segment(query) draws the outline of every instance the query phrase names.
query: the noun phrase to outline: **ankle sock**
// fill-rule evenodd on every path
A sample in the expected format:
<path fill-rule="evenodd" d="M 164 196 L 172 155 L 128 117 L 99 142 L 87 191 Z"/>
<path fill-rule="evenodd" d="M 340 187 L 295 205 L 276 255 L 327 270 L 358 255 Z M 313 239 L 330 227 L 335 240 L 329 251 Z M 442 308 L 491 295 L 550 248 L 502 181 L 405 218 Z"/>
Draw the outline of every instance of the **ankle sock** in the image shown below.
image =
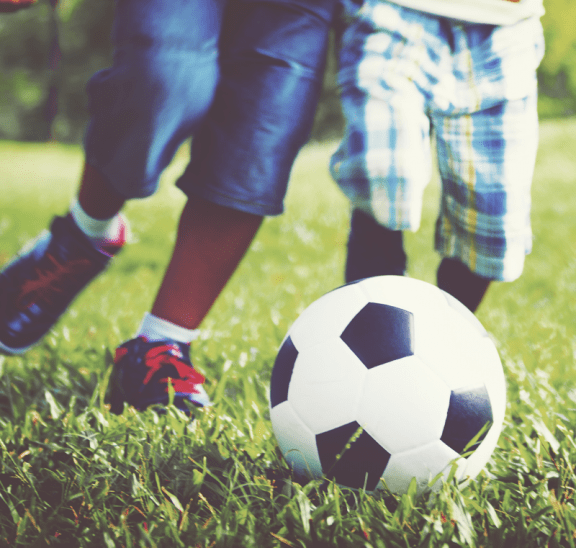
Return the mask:
<path fill-rule="evenodd" d="M 199 329 L 188 329 L 158 317 L 150 313 L 146 313 L 135 337 L 145 337 L 148 341 L 153 342 L 169 339 L 189 344 L 199 336 Z"/>
<path fill-rule="evenodd" d="M 95 247 L 99 248 L 103 245 L 111 243 L 116 243 L 121 247 L 125 228 L 125 222 L 120 214 L 118 214 L 111 218 L 102 220 L 94 218 L 88 215 L 76 199 L 71 206 L 70 213 L 74 221 L 80 230 L 91 240 Z"/>

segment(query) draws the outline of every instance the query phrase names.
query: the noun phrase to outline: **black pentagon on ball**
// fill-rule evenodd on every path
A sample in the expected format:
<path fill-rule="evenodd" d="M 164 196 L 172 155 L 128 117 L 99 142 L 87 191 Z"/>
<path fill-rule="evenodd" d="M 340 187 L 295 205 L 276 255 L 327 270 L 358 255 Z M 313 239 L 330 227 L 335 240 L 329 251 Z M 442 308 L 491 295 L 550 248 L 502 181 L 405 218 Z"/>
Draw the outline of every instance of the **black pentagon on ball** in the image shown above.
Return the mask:
<path fill-rule="evenodd" d="M 492 408 L 488 392 L 485 386 L 468 389 L 460 389 L 451 392 L 447 417 L 441 438 L 443 442 L 459 454 L 470 451 L 474 451 L 485 437 L 493 421 Z M 477 435 L 478 439 L 471 445 L 467 447 Z"/>
<path fill-rule="evenodd" d="M 341 335 L 342 339 L 368 369 L 414 354 L 414 321 L 413 314 L 409 311 L 385 304 L 371 302 L 366 305 L 350 322 Z"/>
<path fill-rule="evenodd" d="M 364 488 L 371 491 L 376 488 L 390 458 L 390 454 L 355 421 L 317 435 L 316 436 L 316 443 L 323 471 L 327 478 L 335 480 L 338 484 L 357 489 Z"/>
<path fill-rule="evenodd" d="M 296 359 L 298 355 L 298 351 L 295 347 L 290 337 L 287 337 L 280 349 L 277 355 L 272 371 L 270 387 L 270 400 L 272 408 L 288 399 L 288 391 Z"/>

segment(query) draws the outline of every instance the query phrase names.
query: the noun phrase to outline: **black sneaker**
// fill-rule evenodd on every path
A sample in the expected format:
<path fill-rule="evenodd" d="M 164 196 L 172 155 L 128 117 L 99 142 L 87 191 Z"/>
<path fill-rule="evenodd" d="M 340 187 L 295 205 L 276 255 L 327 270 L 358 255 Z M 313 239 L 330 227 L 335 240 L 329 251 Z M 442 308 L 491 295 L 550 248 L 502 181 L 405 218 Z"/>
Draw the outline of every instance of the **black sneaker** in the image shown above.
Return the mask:
<path fill-rule="evenodd" d="M 50 330 L 80 291 L 107 266 L 111 258 L 124 244 L 125 226 L 122 227 L 122 241 L 112 242 L 105 250 L 99 251 L 77 226 L 70 216 L 62 217 L 54 217 L 50 231 L 45 231 L 27 245 L 0 273 L 0 352 L 11 354 L 21 354 L 35 344 Z"/>
<path fill-rule="evenodd" d="M 185 401 L 197 407 L 211 406 L 211 402 L 202 385 L 205 381 L 204 376 L 194 369 L 189 357 L 190 345 L 172 340 L 165 340 L 157 342 L 149 342 L 142 336 L 124 343 L 116 349 L 114 369 L 111 381 L 111 413 L 122 414 L 125 402 L 139 410 L 143 410 L 152 405 L 159 404 L 164 406 L 168 404 L 169 398 L 168 382 L 174 387 L 174 406 L 190 415 L 190 410 Z"/>

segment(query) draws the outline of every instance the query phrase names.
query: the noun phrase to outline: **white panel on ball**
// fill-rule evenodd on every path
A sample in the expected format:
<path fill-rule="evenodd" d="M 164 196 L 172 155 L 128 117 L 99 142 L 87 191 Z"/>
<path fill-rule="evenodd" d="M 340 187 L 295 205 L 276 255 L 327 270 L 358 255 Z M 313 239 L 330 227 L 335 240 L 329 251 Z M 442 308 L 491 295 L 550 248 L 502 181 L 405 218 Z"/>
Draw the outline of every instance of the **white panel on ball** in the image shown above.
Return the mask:
<path fill-rule="evenodd" d="M 420 325 L 416 322 L 416 353 L 446 382 L 451 389 L 484 385 L 485 352 L 486 342 L 492 344 L 490 340 L 484 335 L 479 334 L 475 327 L 470 324 L 467 318 L 462 316 L 446 303 L 438 309 L 436 321 L 432 324 L 424 324 Z"/>
<path fill-rule="evenodd" d="M 450 391 L 447 385 L 437 376 L 416 356 L 411 356 L 371 369 L 367 374 L 361 396 L 357 420 L 390 454 L 405 451 L 440 438 L 446 419 L 450 396 Z"/>
<path fill-rule="evenodd" d="M 287 463 L 297 474 L 309 477 L 319 478 L 323 475 L 318 454 L 315 437 L 292 409 L 289 402 L 286 401 L 271 409 L 271 419 L 276 435 L 278 443 Z"/>
<path fill-rule="evenodd" d="M 486 334 L 486 330 L 482 324 L 475 315 L 467 307 L 454 297 L 448 293 L 442 291 L 443 294 L 449 306 L 457 312 L 468 321 L 469 325 L 478 332 L 478 334 L 482 335 Z"/>
<path fill-rule="evenodd" d="M 452 461 L 460 456 L 439 440 L 408 451 L 392 455 L 383 474 L 383 478 L 387 486 L 392 492 L 403 493 L 407 491 L 413 477 L 417 478 L 418 494 L 422 493 L 429 489 L 429 482 L 442 472 L 445 476 L 449 473 Z M 438 482 L 433 488 L 439 488 L 442 483 Z"/>
<path fill-rule="evenodd" d="M 289 330 L 289 334 L 296 348 L 301 351 L 322 341 L 335 336 L 339 336 L 346 327 L 348 323 L 367 303 L 362 291 L 358 288 L 358 284 L 352 284 L 325 295 L 314 302 L 305 309 Z"/>
<path fill-rule="evenodd" d="M 306 349 L 298 355 L 288 390 L 288 399 L 295 411 L 315 435 L 354 420 L 358 402 L 367 369 L 360 363 L 355 355 L 341 339 L 332 337 L 315 346 Z"/>

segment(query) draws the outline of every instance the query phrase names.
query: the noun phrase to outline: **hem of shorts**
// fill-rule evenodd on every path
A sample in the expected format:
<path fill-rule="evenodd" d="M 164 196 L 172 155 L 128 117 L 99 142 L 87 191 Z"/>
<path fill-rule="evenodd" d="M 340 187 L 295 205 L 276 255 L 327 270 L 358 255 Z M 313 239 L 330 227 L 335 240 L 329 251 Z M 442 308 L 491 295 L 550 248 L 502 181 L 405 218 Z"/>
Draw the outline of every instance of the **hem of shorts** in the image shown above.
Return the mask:
<path fill-rule="evenodd" d="M 518 279 L 522 274 L 524 267 L 524 262 L 512 271 L 505 272 L 504 261 L 491 257 L 476 255 L 475 260 L 471 261 L 468 253 L 464 250 L 453 250 L 448 251 L 440 245 L 436 245 L 435 250 L 444 258 L 448 258 L 457 259 L 469 268 L 474 273 L 492 281 L 505 282 L 512 282 Z M 530 251 L 526 251 L 524 257 L 530 253 Z"/>
<path fill-rule="evenodd" d="M 525 258 L 532 252 L 532 232 L 523 236 L 510 237 L 506 238 L 508 245 L 505 257 L 499 257 L 500 253 L 493 255 L 489 254 L 490 249 L 485 249 L 482 254 L 477 247 L 472 247 L 453 233 L 443 234 L 439 233 L 438 222 L 437 224 L 434 237 L 434 248 L 443 258 L 453 258 L 460 261 L 476 274 L 492 281 L 509 282 L 515 281 L 522 275 L 525 264 Z M 515 257 L 513 263 L 510 257 Z"/>
<path fill-rule="evenodd" d="M 158 188 L 158 181 L 154 182 L 153 180 L 136 185 L 133 187 L 139 191 L 137 192 L 126 192 L 126 184 L 116 184 L 114 177 L 109 174 L 108 170 L 92 157 L 85 153 L 85 162 L 100 173 L 106 180 L 109 185 L 120 195 L 127 200 L 148 198 L 157 192 Z"/>
<path fill-rule="evenodd" d="M 224 195 L 213 189 L 201 188 L 199 189 L 194 187 L 186 188 L 178 182 L 176 186 L 191 200 L 195 197 L 199 197 L 210 202 L 239 211 L 259 216 L 276 216 L 284 213 L 284 206 L 274 206 L 267 204 L 263 204 L 249 201 L 233 196 Z"/>

